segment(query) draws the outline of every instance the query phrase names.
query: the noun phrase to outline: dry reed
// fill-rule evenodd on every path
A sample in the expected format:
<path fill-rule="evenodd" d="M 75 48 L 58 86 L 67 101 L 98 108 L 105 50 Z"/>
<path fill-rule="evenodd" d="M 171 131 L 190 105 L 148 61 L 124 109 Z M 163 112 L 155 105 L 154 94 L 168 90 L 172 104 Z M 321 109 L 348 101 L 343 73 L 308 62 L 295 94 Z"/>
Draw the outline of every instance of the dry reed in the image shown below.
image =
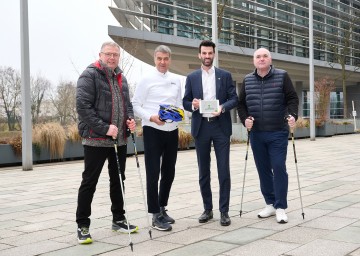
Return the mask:
<path fill-rule="evenodd" d="M 67 139 L 68 137 L 69 141 L 74 142 L 78 142 L 82 141 L 82 137 L 79 134 L 79 133 L 78 129 L 77 124 L 73 124 L 67 127 Z"/>
<path fill-rule="evenodd" d="M 34 127 L 33 134 L 33 142 L 41 146 L 48 148 L 50 155 L 50 159 L 57 157 L 62 158 L 64 154 L 65 145 L 66 141 L 66 136 L 64 128 L 60 124 L 56 123 L 47 123 L 45 124 L 41 124 Z"/>
<path fill-rule="evenodd" d="M 184 129 L 180 128 L 179 127 L 178 135 L 179 139 L 178 144 L 180 149 L 186 149 L 188 148 L 190 144 L 193 139 L 191 133 L 185 131 Z"/>

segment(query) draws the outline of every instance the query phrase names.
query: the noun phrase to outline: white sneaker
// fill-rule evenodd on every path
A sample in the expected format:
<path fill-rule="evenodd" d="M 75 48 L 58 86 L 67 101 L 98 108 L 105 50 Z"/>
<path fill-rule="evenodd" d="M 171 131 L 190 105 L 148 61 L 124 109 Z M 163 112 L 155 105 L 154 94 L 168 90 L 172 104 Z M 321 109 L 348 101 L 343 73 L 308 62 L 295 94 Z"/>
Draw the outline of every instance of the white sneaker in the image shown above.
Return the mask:
<path fill-rule="evenodd" d="M 271 205 L 266 205 L 266 206 L 262 211 L 258 213 L 258 217 L 261 218 L 266 218 L 272 216 L 274 216 L 276 212 L 276 210 L 273 206 L 273 205 L 269 204 Z"/>
<path fill-rule="evenodd" d="M 276 219 L 278 223 L 284 224 L 288 222 L 288 218 L 286 214 L 284 209 L 279 208 L 277 209 L 276 210 Z"/>

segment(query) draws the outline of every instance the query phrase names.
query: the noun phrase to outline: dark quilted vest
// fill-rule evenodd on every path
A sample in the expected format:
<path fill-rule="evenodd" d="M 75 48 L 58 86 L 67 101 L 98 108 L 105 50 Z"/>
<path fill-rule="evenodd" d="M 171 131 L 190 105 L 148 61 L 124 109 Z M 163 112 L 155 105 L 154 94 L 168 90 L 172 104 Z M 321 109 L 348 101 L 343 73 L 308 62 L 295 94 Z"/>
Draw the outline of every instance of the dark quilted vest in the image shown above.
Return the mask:
<path fill-rule="evenodd" d="M 287 113 L 286 108 L 285 96 L 283 90 L 283 82 L 286 71 L 278 69 L 272 68 L 270 72 L 263 78 L 259 76 L 255 72 L 250 74 L 245 77 L 245 81 L 246 101 L 249 115 L 255 118 L 253 129 L 255 131 L 271 131 L 288 130 L 287 125 L 284 120 L 285 114 Z"/>

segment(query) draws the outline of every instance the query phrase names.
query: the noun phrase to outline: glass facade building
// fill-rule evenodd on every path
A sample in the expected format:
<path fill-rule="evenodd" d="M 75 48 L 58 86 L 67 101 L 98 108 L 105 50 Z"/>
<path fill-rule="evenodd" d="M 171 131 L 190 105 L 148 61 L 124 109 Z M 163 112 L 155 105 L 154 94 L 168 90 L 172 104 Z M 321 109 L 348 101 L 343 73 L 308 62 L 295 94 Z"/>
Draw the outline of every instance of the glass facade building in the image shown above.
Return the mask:
<path fill-rule="evenodd" d="M 256 49 L 263 46 L 284 59 L 290 56 L 300 60 L 309 58 L 309 0 L 256 0 L 252 1 L 232 0 L 218 0 L 218 37 L 219 43 L 244 49 Z M 113 0 L 113 6 L 109 8 L 120 23 L 121 27 L 191 39 L 211 39 L 212 25 L 211 0 Z M 313 37 L 314 59 L 331 70 L 331 64 L 341 63 L 340 56 L 345 56 L 344 60 L 349 69 L 356 70 L 356 67 L 360 67 L 360 1 L 352 0 L 313 0 Z M 342 111 L 341 107 L 343 102 L 340 82 L 336 92 L 332 93 L 330 114 L 334 117 L 341 117 Z M 302 88 L 302 107 L 303 115 L 308 116 L 307 88 Z M 360 80 L 351 82 L 359 88 Z M 360 95 L 356 96 L 360 99 Z"/>
<path fill-rule="evenodd" d="M 259 0 L 253 1 L 231 0 L 219 0 L 218 5 L 218 12 L 219 42 L 225 44 L 254 49 L 265 47 L 271 51 L 276 53 L 308 58 L 309 54 L 309 17 L 308 0 Z M 128 18 L 126 22 L 120 25 L 138 29 L 145 29 L 154 32 L 194 39 L 211 39 L 212 22 L 211 13 L 211 1 L 193 0 L 154 0 L 142 1 L 120 0 L 115 2 Z M 346 56 L 346 64 L 355 66 L 360 64 L 360 1 L 350 0 L 314 0 L 313 8 L 314 59 L 330 62 L 337 62 L 335 51 L 341 51 L 345 45 L 348 49 Z M 135 19 L 139 22 L 131 22 Z"/>

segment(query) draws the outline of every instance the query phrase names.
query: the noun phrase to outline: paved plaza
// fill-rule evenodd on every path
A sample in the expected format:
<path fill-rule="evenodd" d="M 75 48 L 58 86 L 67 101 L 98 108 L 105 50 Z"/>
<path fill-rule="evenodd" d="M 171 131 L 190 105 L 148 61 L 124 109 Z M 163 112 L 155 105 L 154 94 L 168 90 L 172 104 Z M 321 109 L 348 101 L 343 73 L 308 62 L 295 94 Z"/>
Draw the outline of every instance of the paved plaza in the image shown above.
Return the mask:
<path fill-rule="evenodd" d="M 177 220 L 171 232 L 152 231 L 153 240 L 149 238 L 146 216 L 138 173 L 134 156 L 128 157 L 126 175 L 126 201 L 130 223 L 139 225 L 140 230 L 130 236 L 134 246 L 134 253 L 129 249 L 129 235 L 112 232 L 108 178 L 106 166 L 100 178 L 93 202 L 90 231 L 94 241 L 91 245 L 81 245 L 77 244 L 75 216 L 77 193 L 83 168 L 83 161 L 35 165 L 33 171 L 22 171 L 20 167 L 0 168 L 0 255 L 40 255 L 44 256 L 63 255 L 69 256 L 84 255 L 98 255 L 107 256 L 118 255 L 207 256 L 211 255 L 234 256 L 246 255 L 329 256 L 360 256 L 360 133 L 323 138 L 316 138 L 315 142 L 308 139 L 295 140 L 303 205 L 305 216 L 303 221 L 291 139 L 289 142 L 287 166 L 289 175 L 289 206 L 288 210 L 289 224 L 278 224 L 274 217 L 263 219 L 257 218 L 257 212 L 263 208 L 265 203 L 259 190 L 259 182 L 251 150 L 249 149 L 242 216 L 239 216 L 245 161 L 246 144 L 232 144 L 230 157 L 232 184 L 230 206 L 231 225 L 227 227 L 220 227 L 218 205 L 218 185 L 214 152 L 212 152 L 212 182 L 214 206 L 214 219 L 207 223 L 200 224 L 197 219 L 203 210 L 198 183 L 198 174 L 195 150 L 179 151 L 175 178 L 168 207 L 168 214 Z M 140 154 L 139 159 L 143 181 L 145 185 L 144 157 Z"/>

